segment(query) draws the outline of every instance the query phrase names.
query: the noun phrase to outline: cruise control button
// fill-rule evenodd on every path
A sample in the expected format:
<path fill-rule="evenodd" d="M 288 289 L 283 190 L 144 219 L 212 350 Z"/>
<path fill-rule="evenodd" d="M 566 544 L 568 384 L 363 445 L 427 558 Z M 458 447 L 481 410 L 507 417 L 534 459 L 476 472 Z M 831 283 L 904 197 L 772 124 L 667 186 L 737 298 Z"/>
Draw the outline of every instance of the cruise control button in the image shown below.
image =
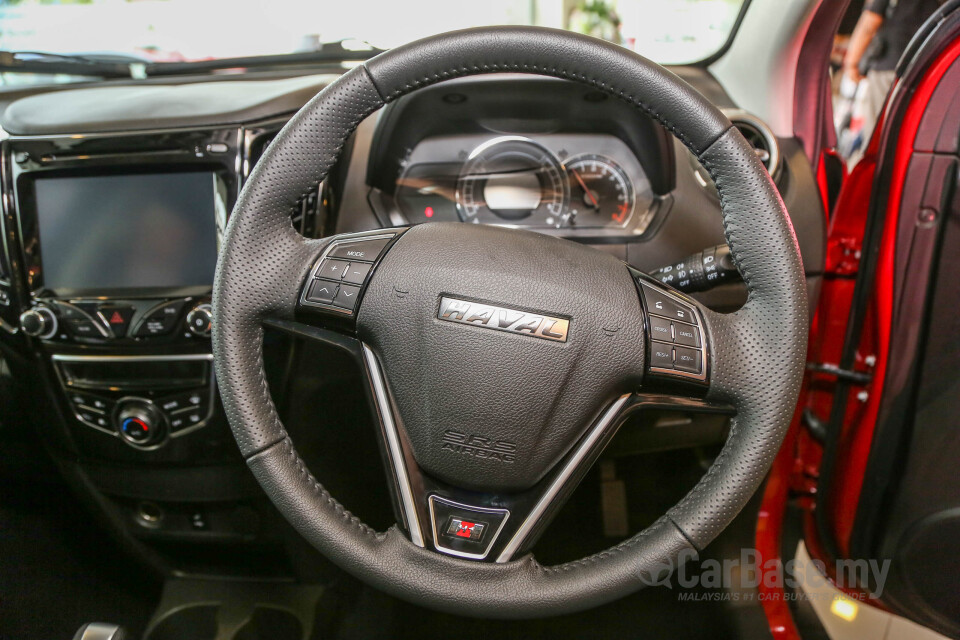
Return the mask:
<path fill-rule="evenodd" d="M 360 292 L 360 287 L 349 285 L 341 285 L 337 294 L 333 302 L 334 305 L 348 309 L 354 309 Z"/>
<path fill-rule="evenodd" d="M 372 265 L 368 263 L 353 262 L 349 264 L 342 282 L 360 285 L 362 285 L 366 277 L 370 270 Z"/>
<path fill-rule="evenodd" d="M 374 240 L 363 240 L 344 242 L 338 243 L 329 254 L 329 257 L 372 262 L 377 259 L 392 238 L 382 238 Z"/>
<path fill-rule="evenodd" d="M 691 308 L 685 305 L 681 305 L 665 294 L 644 283 L 642 289 L 649 313 L 674 320 L 696 324 L 696 318 Z"/>
<path fill-rule="evenodd" d="M 674 369 L 673 356 L 673 346 L 666 344 L 653 342 L 651 346 L 650 366 L 654 368 L 670 369 Z"/>
<path fill-rule="evenodd" d="M 693 326 L 679 323 L 674 323 L 674 340 L 676 344 L 694 347 L 701 347 L 699 332 L 699 328 Z"/>
<path fill-rule="evenodd" d="M 336 260 L 324 260 L 321 264 L 316 276 L 316 277 L 329 279 L 338 281 L 342 279 L 346 273 L 349 263 L 347 262 Z"/>
<path fill-rule="evenodd" d="M 692 349 L 684 347 L 676 347 L 676 358 L 675 367 L 678 371 L 682 371 L 692 373 L 701 373 L 701 354 L 699 350 Z"/>
<path fill-rule="evenodd" d="M 313 283 L 307 297 L 307 300 L 320 303 L 332 303 L 337 294 L 338 286 L 331 282 L 318 280 Z"/>
<path fill-rule="evenodd" d="M 673 339 L 670 321 L 665 319 L 654 316 L 648 316 L 650 326 L 651 338 L 655 340 L 661 340 L 667 342 L 673 341 Z"/>

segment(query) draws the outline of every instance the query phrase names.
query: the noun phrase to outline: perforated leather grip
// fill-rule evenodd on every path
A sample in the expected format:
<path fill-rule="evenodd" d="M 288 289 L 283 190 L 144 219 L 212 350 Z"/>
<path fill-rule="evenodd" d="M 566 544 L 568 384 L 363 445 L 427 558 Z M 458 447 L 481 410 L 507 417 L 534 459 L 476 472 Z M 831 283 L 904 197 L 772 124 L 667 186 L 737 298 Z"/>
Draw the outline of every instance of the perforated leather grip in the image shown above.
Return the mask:
<path fill-rule="evenodd" d="M 594 39 L 549 29 L 513 27 L 475 29 L 442 35 L 392 50 L 350 71 L 308 103 L 282 130 L 251 174 L 228 225 L 216 277 L 214 345 L 216 369 L 227 416 L 251 469 L 279 509 L 307 539 L 342 567 L 386 591 L 418 603 L 464 615 L 514 617 L 559 614 L 600 604 L 640 588 L 672 566 L 683 549 L 701 550 L 735 517 L 761 482 L 778 449 L 796 404 L 806 347 L 806 294 L 798 247 L 788 217 L 772 181 L 746 141 L 721 112 L 675 75 L 625 49 Z M 586 559 L 550 568 L 540 566 L 529 556 L 505 565 L 478 564 L 437 554 L 413 546 L 396 528 L 378 534 L 343 509 L 307 471 L 286 435 L 268 393 L 262 367 L 262 318 L 292 313 L 300 283 L 323 242 L 303 241 L 290 224 L 290 213 L 298 201 L 324 178 L 359 122 L 386 102 L 427 85 L 455 77 L 494 72 L 536 73 L 581 82 L 630 103 L 668 128 L 696 154 L 717 183 L 727 239 L 749 292 L 747 305 L 733 315 L 708 314 L 714 357 L 711 396 L 733 404 L 738 411 L 726 447 L 701 482 L 659 522 L 620 545 Z"/>

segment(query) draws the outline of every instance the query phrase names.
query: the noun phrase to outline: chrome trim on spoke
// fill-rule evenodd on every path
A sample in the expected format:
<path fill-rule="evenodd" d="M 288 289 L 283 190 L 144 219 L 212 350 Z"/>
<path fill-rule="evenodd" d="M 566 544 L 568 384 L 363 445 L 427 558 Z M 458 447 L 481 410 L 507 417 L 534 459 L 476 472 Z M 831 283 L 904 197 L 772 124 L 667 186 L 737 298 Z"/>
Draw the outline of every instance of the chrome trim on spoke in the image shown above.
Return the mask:
<path fill-rule="evenodd" d="M 412 542 L 421 548 L 425 547 L 417 509 L 405 464 L 398 433 L 382 370 L 374 353 L 366 344 L 361 343 L 364 361 L 372 384 L 376 406 L 382 423 L 391 465 L 395 476 L 402 508 Z"/>
<path fill-rule="evenodd" d="M 616 400 L 603 414 L 592 429 L 567 461 L 558 475 L 554 478 L 549 487 L 540 498 L 497 558 L 496 563 L 505 563 L 510 561 L 567 483 L 570 478 L 588 456 L 595 445 L 607 431 L 630 399 L 633 394 L 625 394 Z"/>
<path fill-rule="evenodd" d="M 51 360 L 62 362 L 107 361 L 145 362 L 150 361 L 208 361 L 212 362 L 214 358 L 212 354 L 191 354 L 169 355 L 77 355 L 55 354 L 51 356 Z"/>

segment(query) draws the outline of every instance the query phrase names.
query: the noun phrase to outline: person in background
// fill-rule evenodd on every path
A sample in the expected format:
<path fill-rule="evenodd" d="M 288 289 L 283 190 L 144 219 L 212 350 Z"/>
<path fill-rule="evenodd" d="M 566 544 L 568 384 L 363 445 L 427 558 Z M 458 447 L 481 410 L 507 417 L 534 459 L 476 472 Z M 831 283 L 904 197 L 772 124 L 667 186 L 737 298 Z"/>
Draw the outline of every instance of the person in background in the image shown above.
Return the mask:
<path fill-rule="evenodd" d="M 859 86 L 856 114 L 863 122 L 858 136 L 860 151 L 867 146 L 877 120 L 893 82 L 897 63 L 913 36 L 942 3 L 942 0 L 867 0 L 849 42 L 843 65 L 844 81 L 851 86 Z"/>

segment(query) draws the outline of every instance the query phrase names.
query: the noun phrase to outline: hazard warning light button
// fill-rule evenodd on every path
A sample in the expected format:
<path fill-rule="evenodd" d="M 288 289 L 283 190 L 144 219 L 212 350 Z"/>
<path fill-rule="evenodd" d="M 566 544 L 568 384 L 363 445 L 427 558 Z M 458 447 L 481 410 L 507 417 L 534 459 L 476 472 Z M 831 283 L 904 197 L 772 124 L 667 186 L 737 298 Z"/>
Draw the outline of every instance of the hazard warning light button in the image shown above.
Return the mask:
<path fill-rule="evenodd" d="M 125 337 L 134 313 L 134 308 L 130 306 L 112 305 L 101 305 L 98 310 L 98 314 L 117 338 Z"/>

